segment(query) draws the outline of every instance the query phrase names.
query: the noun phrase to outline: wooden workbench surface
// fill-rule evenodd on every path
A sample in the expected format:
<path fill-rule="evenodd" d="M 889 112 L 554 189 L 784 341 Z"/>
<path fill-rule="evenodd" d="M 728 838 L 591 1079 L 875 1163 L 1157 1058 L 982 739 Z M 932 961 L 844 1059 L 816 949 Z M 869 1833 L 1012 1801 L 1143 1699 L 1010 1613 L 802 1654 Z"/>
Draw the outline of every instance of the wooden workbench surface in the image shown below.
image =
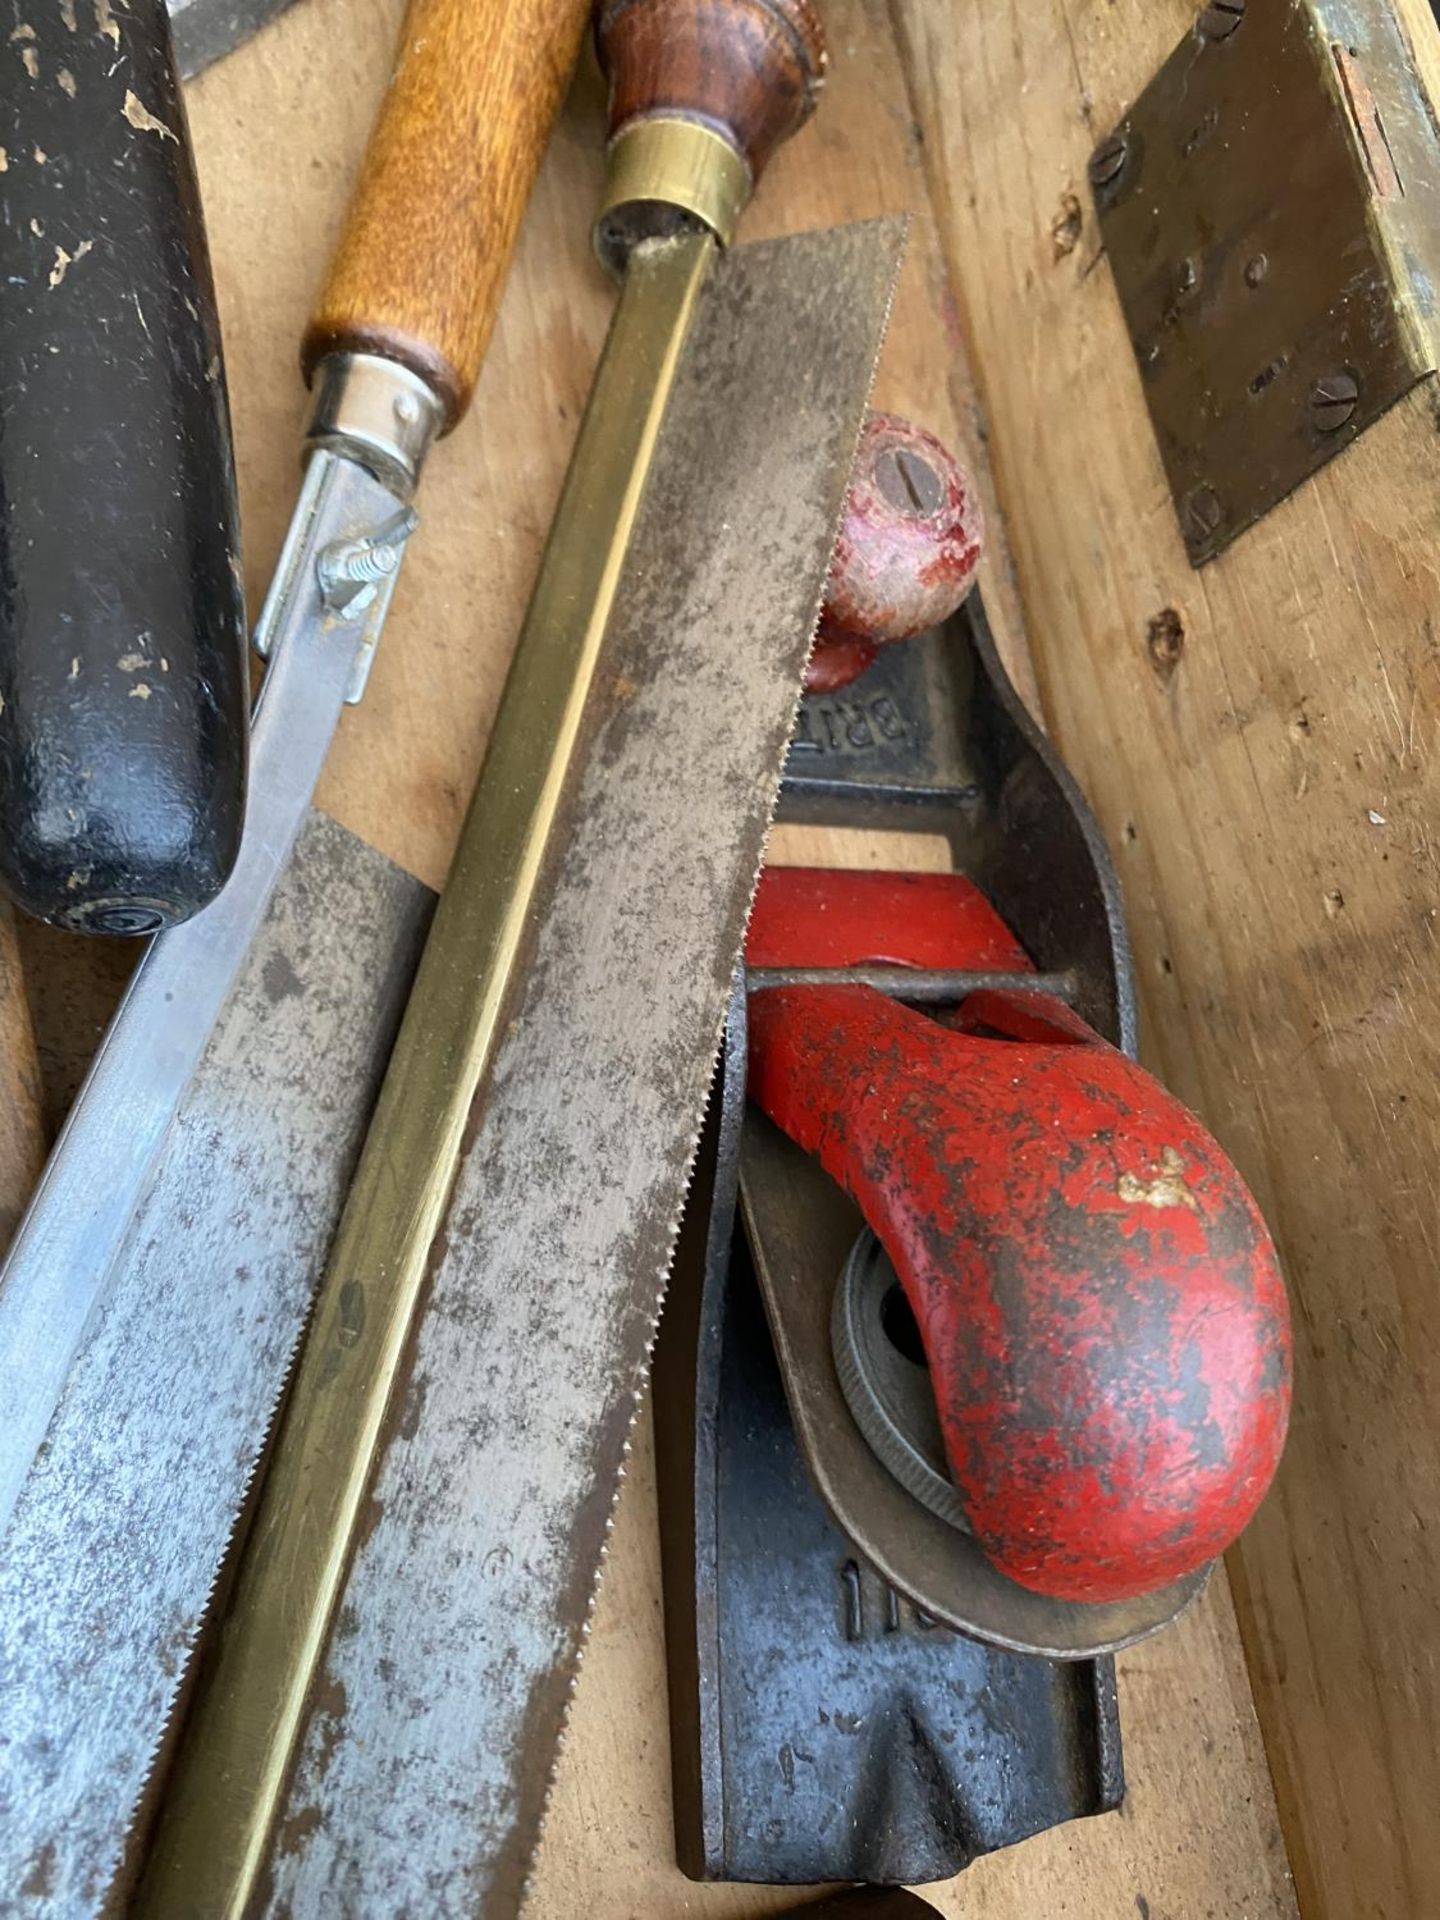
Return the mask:
<path fill-rule="evenodd" d="M 1440 526 L 1434 383 L 1416 391 L 1202 573 L 1187 566 L 1116 296 L 1090 213 L 1085 161 L 1194 20 L 1190 0 L 898 0 L 894 8 L 965 341 L 973 351 L 1047 714 L 1118 852 L 1136 947 L 1149 1058 L 1215 1129 L 1249 1178 L 1274 1228 L 1295 1306 L 1297 1379 L 1291 1441 L 1275 1489 L 1231 1564 L 1302 1911 L 1328 1920 L 1414 1920 L 1440 1912 L 1440 1611 L 1440 1344 L 1436 1338 L 1437 930 L 1435 613 Z M 1426 0 L 1394 0 L 1434 100 L 1440 45 Z M 1148 638 L 1158 617 L 1168 640 L 1158 656 Z"/>
<path fill-rule="evenodd" d="M 434 886 L 441 881 L 485 738 L 609 310 L 610 292 L 588 255 L 587 230 L 599 180 L 600 89 L 588 59 L 544 168 L 470 421 L 433 459 L 422 501 L 423 515 L 364 706 L 347 715 L 321 790 L 323 805 Z M 254 603 L 269 577 L 292 502 L 305 401 L 295 364 L 306 308 L 322 274 L 393 46 L 400 0 L 307 0 L 194 87 L 190 99 L 223 316 L 240 467 L 248 587 Z M 1223 1576 L 1184 1623 L 1119 1663 L 1130 1796 L 1124 1813 L 1064 1829 L 977 1865 L 959 1884 L 933 1894 L 945 1912 L 1001 1918 L 1273 1916 L 1293 1910 L 1284 1852 Z M 672 1866 L 658 1559 L 647 1421 L 624 1495 L 529 1911 L 540 1920 L 772 1912 L 786 1901 L 771 1890 L 692 1887 Z M 999 534 L 975 399 L 927 196 L 920 141 L 887 11 L 859 0 L 828 0 L 834 79 L 818 122 L 777 160 L 747 228 L 752 235 L 909 208 L 917 223 L 877 397 L 932 424 L 978 466 Z M 1014 579 L 997 536 L 984 583 L 1006 653 L 1023 685 L 1030 682 Z M 1065 745 L 1078 756 L 1088 715 L 1071 703 Z M 1163 1057 L 1189 1093 L 1207 1091 L 1170 1048 Z M 1157 847 L 1177 823 L 1163 810 L 1145 828 Z M 848 842 L 835 857 L 878 859 L 879 851 Z M 1043 435 L 1031 432 L 1020 456 L 1032 460 Z"/>

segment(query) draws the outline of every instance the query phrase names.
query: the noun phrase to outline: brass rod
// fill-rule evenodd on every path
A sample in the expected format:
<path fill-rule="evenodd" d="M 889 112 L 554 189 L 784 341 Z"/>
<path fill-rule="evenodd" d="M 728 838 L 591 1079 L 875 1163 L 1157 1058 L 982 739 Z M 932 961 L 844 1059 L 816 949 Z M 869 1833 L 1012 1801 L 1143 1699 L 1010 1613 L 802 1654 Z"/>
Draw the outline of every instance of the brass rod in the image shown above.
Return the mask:
<path fill-rule="evenodd" d="M 499 1039 L 600 651 L 675 374 L 716 241 L 706 233 L 643 243 L 632 256 L 513 661 L 487 754 L 367 1138 L 273 1452 L 212 1669 L 203 1681 L 176 1758 L 135 1911 L 147 1916 L 242 1916 L 260 1888 L 333 1616 L 361 1523 L 376 1457 L 473 1104 Z"/>

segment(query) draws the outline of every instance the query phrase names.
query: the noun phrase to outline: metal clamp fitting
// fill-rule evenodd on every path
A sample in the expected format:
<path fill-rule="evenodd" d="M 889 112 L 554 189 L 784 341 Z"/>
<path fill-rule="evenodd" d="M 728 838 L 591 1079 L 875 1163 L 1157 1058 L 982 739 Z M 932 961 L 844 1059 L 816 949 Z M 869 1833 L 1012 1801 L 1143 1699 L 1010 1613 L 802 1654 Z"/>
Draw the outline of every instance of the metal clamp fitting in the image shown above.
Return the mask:
<path fill-rule="evenodd" d="M 310 445 L 329 448 L 362 464 L 405 498 L 413 493 L 427 452 L 443 426 L 442 401 L 422 378 L 397 362 L 383 356 L 360 353 L 336 353 L 322 360 L 317 370 L 317 397 L 309 433 Z"/>
<path fill-rule="evenodd" d="M 373 606 L 383 588 L 398 571 L 406 543 L 419 521 L 414 509 L 405 506 L 372 533 L 330 543 L 317 558 L 317 576 L 326 610 L 353 617 Z"/>

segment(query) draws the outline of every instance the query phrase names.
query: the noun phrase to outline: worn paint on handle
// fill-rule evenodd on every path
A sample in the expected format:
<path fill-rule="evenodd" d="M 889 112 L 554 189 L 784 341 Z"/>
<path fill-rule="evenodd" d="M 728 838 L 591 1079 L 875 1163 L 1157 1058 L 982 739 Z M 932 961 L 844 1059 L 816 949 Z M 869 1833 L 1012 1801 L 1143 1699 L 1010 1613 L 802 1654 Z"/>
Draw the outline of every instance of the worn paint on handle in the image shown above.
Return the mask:
<path fill-rule="evenodd" d="M 780 987 L 750 996 L 750 1092 L 761 1108 L 853 1195 L 893 1259 L 925 1341 L 948 1460 L 976 1537 L 997 1567 L 1022 1585 L 1063 1600 L 1107 1603 L 1153 1591 L 1191 1572 L 1228 1547 L 1256 1511 L 1279 1462 L 1290 1406 L 1291 1342 L 1286 1293 L 1266 1226 L 1235 1168 L 1193 1114 L 1062 1004 L 1020 987 L 973 993 L 947 1022 L 896 1004 L 866 986 Z M 756 966 L 835 962 L 837 926 L 849 923 L 853 962 L 874 955 L 933 964 L 937 928 L 958 967 L 991 958 L 1004 929 L 963 876 L 891 876 L 770 869 L 764 874 L 746 957 Z"/>
<path fill-rule="evenodd" d="M 0 235 L 5 297 L 0 303 L 0 882 L 27 911 L 79 931 L 145 933 L 186 918 L 216 895 L 234 863 L 244 806 L 248 689 L 234 479 L 219 333 L 195 173 L 163 1 L 17 0 L 14 26 L 0 45 L 0 95 L 7 108 L 0 165 Z"/>

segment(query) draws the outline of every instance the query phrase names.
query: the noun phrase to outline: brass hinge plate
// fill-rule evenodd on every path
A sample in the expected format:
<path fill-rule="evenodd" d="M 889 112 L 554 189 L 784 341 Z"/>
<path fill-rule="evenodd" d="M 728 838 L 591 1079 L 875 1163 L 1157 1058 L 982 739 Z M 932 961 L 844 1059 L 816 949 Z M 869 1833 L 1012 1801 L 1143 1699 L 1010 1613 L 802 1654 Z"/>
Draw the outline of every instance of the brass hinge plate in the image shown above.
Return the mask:
<path fill-rule="evenodd" d="M 1408 44 L 1387 0 L 1215 0 L 1091 160 L 1091 180 L 1100 225 L 1190 559 L 1198 567 L 1290 493 L 1437 365 L 1437 299 L 1440 288 L 1440 138 Z"/>

